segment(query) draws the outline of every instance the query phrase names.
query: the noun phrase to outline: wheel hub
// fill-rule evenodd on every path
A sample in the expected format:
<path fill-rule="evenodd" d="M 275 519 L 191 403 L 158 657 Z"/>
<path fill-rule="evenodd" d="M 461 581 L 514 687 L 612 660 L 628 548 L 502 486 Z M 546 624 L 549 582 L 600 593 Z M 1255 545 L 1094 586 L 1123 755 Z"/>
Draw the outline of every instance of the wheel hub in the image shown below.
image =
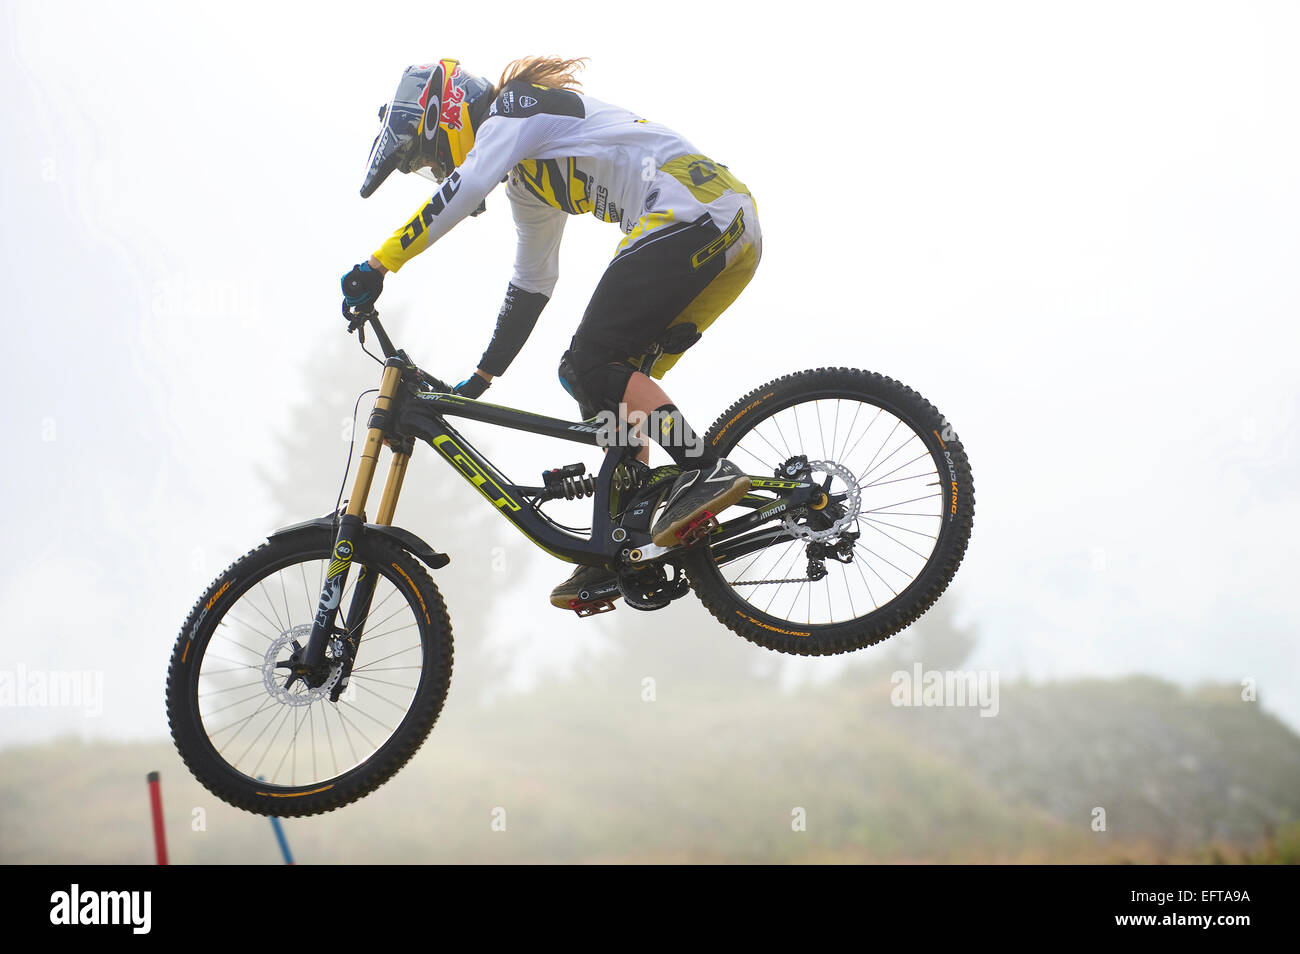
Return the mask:
<path fill-rule="evenodd" d="M 816 508 L 821 526 L 797 523 L 793 513 L 782 518 L 782 526 L 793 537 L 810 542 L 823 542 L 836 538 L 855 522 L 861 507 L 861 490 L 855 475 L 850 469 L 831 461 L 806 461 L 801 468 L 792 461 L 784 467 L 788 472 L 794 464 L 793 473 L 797 473 L 803 479 L 814 479 L 815 474 L 825 475 L 822 495 L 830 501 Z M 831 483 L 837 478 L 845 486 L 845 491 L 829 494 Z"/>
<path fill-rule="evenodd" d="M 303 645 L 311 636 L 312 624 L 304 623 L 288 629 L 272 642 L 266 653 L 262 668 L 264 685 L 268 693 L 282 704 L 293 706 L 307 706 L 328 697 L 341 676 L 343 659 L 341 654 L 335 652 L 335 658 L 329 661 L 329 674 L 319 686 L 311 687 L 307 679 L 307 669 L 300 661 Z M 281 661 L 279 656 L 287 647 L 292 651 L 287 660 Z M 285 669 L 289 673 L 285 679 Z"/>

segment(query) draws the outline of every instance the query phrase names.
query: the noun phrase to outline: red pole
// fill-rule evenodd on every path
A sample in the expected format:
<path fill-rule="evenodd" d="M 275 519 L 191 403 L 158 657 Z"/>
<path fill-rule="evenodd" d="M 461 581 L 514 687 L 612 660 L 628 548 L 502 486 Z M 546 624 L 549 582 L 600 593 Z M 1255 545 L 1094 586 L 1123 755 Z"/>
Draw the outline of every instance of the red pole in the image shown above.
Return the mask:
<path fill-rule="evenodd" d="M 167 865 L 168 861 L 163 820 L 160 786 L 160 777 L 158 771 L 148 772 L 147 779 L 149 785 L 156 856 L 156 863 L 160 865 Z"/>

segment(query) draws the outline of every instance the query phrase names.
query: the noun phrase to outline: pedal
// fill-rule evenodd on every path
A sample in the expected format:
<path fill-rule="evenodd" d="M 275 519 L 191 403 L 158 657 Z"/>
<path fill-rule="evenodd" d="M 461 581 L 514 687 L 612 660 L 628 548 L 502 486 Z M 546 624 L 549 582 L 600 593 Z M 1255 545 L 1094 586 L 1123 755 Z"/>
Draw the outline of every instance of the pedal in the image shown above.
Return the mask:
<path fill-rule="evenodd" d="M 584 601 L 576 598 L 570 601 L 569 605 L 579 617 L 586 617 L 610 611 L 616 609 L 612 601 L 607 599 L 595 599 Z"/>
<path fill-rule="evenodd" d="M 676 535 L 682 546 L 690 546 L 708 537 L 720 524 L 712 513 L 705 511 L 701 516 L 692 521 L 685 527 L 677 532 Z"/>

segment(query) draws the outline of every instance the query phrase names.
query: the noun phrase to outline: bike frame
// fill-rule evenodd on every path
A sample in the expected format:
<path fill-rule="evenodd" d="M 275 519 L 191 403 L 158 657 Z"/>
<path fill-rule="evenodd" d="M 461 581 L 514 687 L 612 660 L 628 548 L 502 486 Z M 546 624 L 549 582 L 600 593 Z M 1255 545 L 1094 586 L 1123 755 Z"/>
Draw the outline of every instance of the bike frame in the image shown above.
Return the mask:
<path fill-rule="evenodd" d="M 334 636 L 340 600 L 365 522 L 364 512 L 385 443 L 394 451 L 373 524 L 391 526 L 416 439 L 426 441 L 532 542 L 557 558 L 579 564 L 633 569 L 657 561 L 672 563 L 680 549 L 655 547 L 649 533 L 617 526 L 609 511 L 610 491 L 618 468 L 633 461 L 640 447 L 634 444 L 609 445 L 600 427 L 589 421 L 570 421 L 469 399 L 422 371 L 392 345 L 374 313 L 362 317 L 373 326 L 387 358 L 347 506 L 339 519 L 331 561 L 309 641 L 298 665 L 309 685 L 328 675 L 325 647 Z M 564 529 L 540 510 L 547 488 L 514 484 L 447 421 L 447 417 L 458 417 L 591 446 L 606 446 L 606 455 L 595 480 L 590 536 Z M 715 527 L 709 539 L 721 563 L 788 538 L 778 526 L 758 529 L 781 513 L 806 504 L 821 492 L 815 483 L 764 476 L 751 476 L 752 488 L 775 494 L 771 498 L 752 493 L 738 503 L 751 512 Z M 377 577 L 363 570 L 346 615 L 345 637 L 354 650 L 361 637 Z"/>

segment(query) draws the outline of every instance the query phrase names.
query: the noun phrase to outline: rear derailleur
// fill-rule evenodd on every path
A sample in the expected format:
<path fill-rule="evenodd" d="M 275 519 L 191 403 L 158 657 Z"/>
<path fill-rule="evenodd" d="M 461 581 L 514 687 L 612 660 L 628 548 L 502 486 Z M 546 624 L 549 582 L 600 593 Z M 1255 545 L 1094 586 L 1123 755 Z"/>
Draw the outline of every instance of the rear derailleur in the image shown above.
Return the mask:
<path fill-rule="evenodd" d="M 854 558 L 853 550 L 854 545 L 860 534 L 853 531 L 842 531 L 835 543 L 829 543 L 814 541 L 808 543 L 805 552 L 807 559 L 807 576 L 810 581 L 817 581 L 827 576 L 825 561 L 829 558 L 845 564 L 852 563 Z"/>

